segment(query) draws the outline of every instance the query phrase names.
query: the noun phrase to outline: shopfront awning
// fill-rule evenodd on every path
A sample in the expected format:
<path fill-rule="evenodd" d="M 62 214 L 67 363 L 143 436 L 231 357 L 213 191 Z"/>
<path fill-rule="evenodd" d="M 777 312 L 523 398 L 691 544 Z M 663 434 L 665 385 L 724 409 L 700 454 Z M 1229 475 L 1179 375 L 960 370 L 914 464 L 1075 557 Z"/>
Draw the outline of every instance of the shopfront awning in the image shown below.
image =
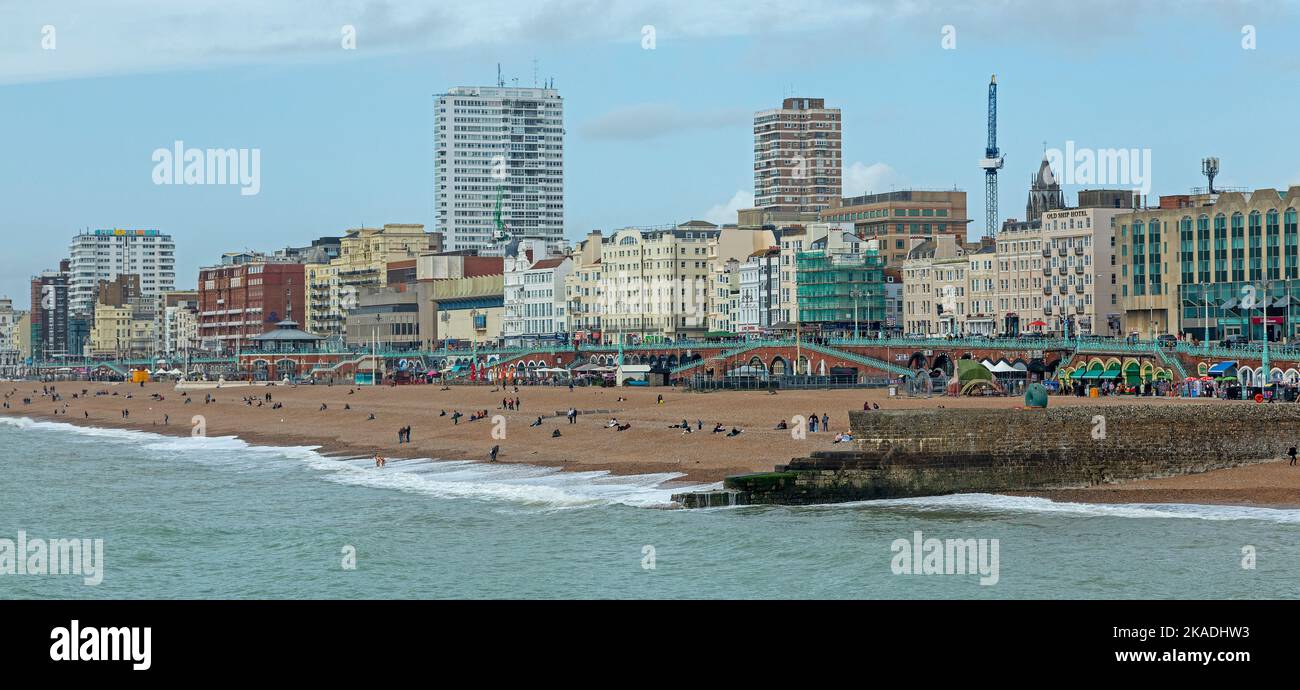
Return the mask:
<path fill-rule="evenodd" d="M 1215 364 L 1209 368 L 1208 373 L 1210 376 L 1223 375 L 1228 373 L 1232 370 L 1236 369 L 1238 364 L 1236 361 L 1226 361 Z"/>

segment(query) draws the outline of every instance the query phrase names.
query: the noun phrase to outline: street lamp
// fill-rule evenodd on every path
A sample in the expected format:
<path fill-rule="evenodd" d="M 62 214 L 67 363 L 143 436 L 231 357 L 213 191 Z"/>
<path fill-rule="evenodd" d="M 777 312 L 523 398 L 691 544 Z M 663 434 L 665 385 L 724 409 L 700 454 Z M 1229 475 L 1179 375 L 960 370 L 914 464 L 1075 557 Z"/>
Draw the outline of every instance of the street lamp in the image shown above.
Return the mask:
<path fill-rule="evenodd" d="M 858 315 L 858 299 L 862 293 L 861 289 L 854 288 L 849 292 L 853 300 L 853 322 L 854 326 L 853 337 L 855 341 L 859 338 Z"/>
<path fill-rule="evenodd" d="M 376 314 L 376 321 L 374 329 L 374 337 L 372 345 L 372 385 L 378 385 L 379 367 L 379 356 L 378 333 L 380 325 L 382 321 L 382 314 Z"/>

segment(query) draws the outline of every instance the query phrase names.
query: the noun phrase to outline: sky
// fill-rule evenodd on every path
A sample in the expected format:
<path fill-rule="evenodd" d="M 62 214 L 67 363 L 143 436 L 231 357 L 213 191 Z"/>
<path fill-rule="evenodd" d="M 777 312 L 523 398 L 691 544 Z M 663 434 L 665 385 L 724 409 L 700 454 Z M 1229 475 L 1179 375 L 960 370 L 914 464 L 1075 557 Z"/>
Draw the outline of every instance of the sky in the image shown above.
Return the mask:
<path fill-rule="evenodd" d="M 1220 187 L 1281 188 L 1300 182 L 1293 113 L 1300 112 L 1300 6 L 1291 1 L 1095 0 L 1086 3 L 1033 0 L 850 2 L 827 0 L 562 0 L 446 2 L 387 0 L 196 0 L 164 4 L 151 0 L 0 0 L 0 293 L 26 308 L 30 275 L 56 267 L 76 231 L 102 228 L 157 228 L 177 240 L 178 288 L 194 287 L 198 267 L 218 262 L 221 252 L 296 246 L 364 224 L 421 223 L 433 230 L 433 96 L 455 86 L 495 84 L 498 62 L 509 84 L 524 86 L 551 79 L 565 100 L 565 236 L 701 218 L 723 223 L 752 202 L 752 115 L 790 96 L 817 97 L 842 110 L 845 196 L 907 188 L 966 190 L 972 238 L 983 232 L 987 81 L 998 74 L 998 143 L 1007 160 L 1000 176 L 999 218 L 1022 217 L 1029 182 L 1046 150 L 1137 150 L 1132 179 L 1066 178 L 1067 202 L 1081 186 L 1146 186 L 1154 197 L 1204 185 L 1199 160 L 1210 155 L 1221 159 Z M 248 149 L 261 160 L 257 194 L 243 194 L 237 185 L 156 184 L 154 151 L 184 147 Z"/>

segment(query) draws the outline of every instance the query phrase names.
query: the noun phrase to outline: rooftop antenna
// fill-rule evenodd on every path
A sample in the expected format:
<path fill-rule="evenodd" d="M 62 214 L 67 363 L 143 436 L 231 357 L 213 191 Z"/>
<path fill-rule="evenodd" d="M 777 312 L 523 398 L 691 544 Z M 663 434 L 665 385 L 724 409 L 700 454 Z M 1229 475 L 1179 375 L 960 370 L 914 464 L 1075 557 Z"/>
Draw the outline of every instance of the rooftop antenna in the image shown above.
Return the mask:
<path fill-rule="evenodd" d="M 533 60 L 533 86 L 535 89 L 538 85 L 538 62 L 535 57 Z"/>
<path fill-rule="evenodd" d="M 502 74 L 501 65 L 498 61 L 497 66 L 497 87 L 504 87 L 505 83 Z"/>
<path fill-rule="evenodd" d="M 1219 171 L 1219 159 L 1216 157 L 1207 157 L 1202 160 L 1202 174 L 1208 178 L 1208 182 L 1209 194 L 1215 194 L 1214 184 L 1214 180 Z"/>

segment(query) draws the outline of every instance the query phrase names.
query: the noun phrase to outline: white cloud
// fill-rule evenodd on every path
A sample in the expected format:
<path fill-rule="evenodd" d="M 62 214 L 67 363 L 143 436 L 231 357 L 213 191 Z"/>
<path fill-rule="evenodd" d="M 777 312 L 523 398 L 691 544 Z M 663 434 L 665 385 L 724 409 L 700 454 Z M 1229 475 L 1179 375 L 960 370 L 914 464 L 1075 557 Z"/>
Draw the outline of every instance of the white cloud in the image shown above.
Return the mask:
<path fill-rule="evenodd" d="M 584 123 L 581 128 L 583 134 L 594 139 L 625 140 L 645 140 L 689 130 L 749 126 L 752 112 L 742 109 L 694 110 L 688 112 L 679 106 L 659 103 L 646 103 L 617 108 Z"/>
<path fill-rule="evenodd" d="M 793 12 L 789 0 L 622 0 L 613 3 L 596 0 L 316 0 L 192 0 L 164 4 L 153 0 L 63 0 L 59 2 L 0 2 L 0 83 L 42 81 L 99 75 L 181 70 L 232 64 L 337 59 L 420 51 L 459 51 L 523 45 L 561 46 L 597 42 L 640 43 L 642 26 L 655 26 L 658 50 L 670 50 L 674 41 L 740 36 L 819 35 L 879 28 L 882 23 L 896 19 L 926 30 L 938 47 L 938 26 L 951 23 L 979 32 L 986 27 L 1005 32 L 1007 22 L 1025 26 L 1016 35 L 1055 35 L 1065 25 L 1095 40 L 1110 37 L 1120 28 L 1144 26 L 1142 15 L 1157 17 L 1173 8 L 1185 11 L 1189 0 L 1159 0 L 1130 7 L 1131 0 L 1097 0 L 1085 6 L 1024 0 L 978 3 L 955 0 L 801 0 Z M 356 51 L 341 49 L 342 26 L 356 27 Z M 56 29 L 57 49 L 42 49 L 42 28 L 48 24 Z M 1215 2 L 1202 0 L 1198 4 L 1215 10 Z"/>
<path fill-rule="evenodd" d="M 861 162 L 855 162 L 843 169 L 842 174 L 842 185 L 844 197 L 856 196 L 868 193 L 877 193 L 890 191 L 891 187 L 906 186 L 906 180 L 888 164 L 878 162 L 868 165 Z"/>
<path fill-rule="evenodd" d="M 729 201 L 722 204 L 715 205 L 703 214 L 703 220 L 719 225 L 737 222 L 737 210 L 754 207 L 754 196 L 752 192 L 743 190 L 738 190 Z"/>

